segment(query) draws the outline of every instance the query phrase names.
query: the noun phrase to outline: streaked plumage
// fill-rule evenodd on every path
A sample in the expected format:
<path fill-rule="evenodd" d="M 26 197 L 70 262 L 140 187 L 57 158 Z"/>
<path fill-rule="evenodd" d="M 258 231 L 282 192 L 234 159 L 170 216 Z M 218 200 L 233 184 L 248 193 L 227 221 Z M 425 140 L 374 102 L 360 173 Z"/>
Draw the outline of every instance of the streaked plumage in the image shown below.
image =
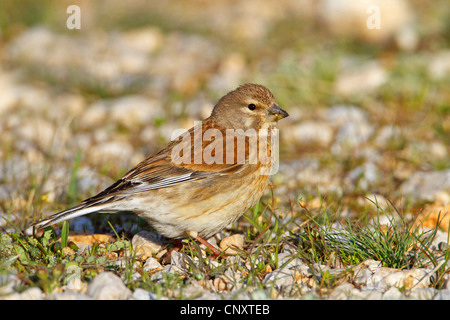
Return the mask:
<path fill-rule="evenodd" d="M 109 187 L 75 207 L 55 214 L 33 225 L 42 227 L 94 212 L 132 211 L 145 219 L 159 233 L 170 238 L 185 237 L 190 231 L 204 238 L 210 237 L 241 216 L 246 210 L 257 202 L 263 193 L 269 181 L 270 163 L 250 163 L 248 150 L 244 151 L 243 157 L 245 161 L 237 161 L 239 151 L 235 143 L 226 139 L 227 129 L 255 130 L 275 128 L 278 120 L 289 115 L 278 106 L 271 92 L 263 86 L 254 84 L 246 84 L 229 93 L 219 100 L 215 106 L 210 117 L 206 119 L 199 125 L 190 129 L 159 152 L 147 158 Z M 201 140 L 201 148 L 196 148 L 195 140 L 204 137 L 205 131 L 216 128 L 224 137 L 211 140 Z M 203 160 L 199 163 L 194 163 L 193 159 L 198 159 L 199 153 L 204 154 L 209 150 L 215 159 L 224 159 L 213 163 L 207 163 Z M 183 150 L 182 155 L 187 157 L 190 152 L 191 162 L 180 162 L 180 152 L 174 153 L 178 149 Z M 227 150 L 231 150 L 233 162 L 227 163 Z M 271 145 L 270 130 L 266 148 L 270 153 Z"/>

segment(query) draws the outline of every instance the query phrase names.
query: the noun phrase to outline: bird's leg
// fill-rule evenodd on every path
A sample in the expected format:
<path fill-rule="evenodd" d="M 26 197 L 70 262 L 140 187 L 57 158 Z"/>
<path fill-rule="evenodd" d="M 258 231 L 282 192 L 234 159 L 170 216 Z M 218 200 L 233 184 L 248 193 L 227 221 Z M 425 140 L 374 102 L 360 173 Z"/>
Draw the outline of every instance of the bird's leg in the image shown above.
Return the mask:
<path fill-rule="evenodd" d="M 214 246 L 207 241 L 201 237 L 197 235 L 196 240 L 203 244 L 213 252 L 213 257 L 216 258 L 220 256 L 225 257 L 225 255 L 219 250 Z"/>
<path fill-rule="evenodd" d="M 179 251 L 183 246 L 183 244 L 181 240 L 179 239 L 174 238 L 173 240 L 172 238 L 173 243 L 174 241 L 175 247 L 171 249 L 171 251 L 176 250 L 174 251 Z"/>
<path fill-rule="evenodd" d="M 193 231 L 187 231 L 187 234 L 192 238 L 196 240 L 207 247 L 208 248 L 213 252 L 213 257 L 216 258 L 220 256 L 225 257 L 227 256 L 221 252 L 221 251 L 211 244 L 206 240 L 199 236 L 197 232 Z"/>
<path fill-rule="evenodd" d="M 175 246 L 169 250 L 163 255 L 162 260 L 164 264 L 170 263 L 171 259 L 171 253 L 174 251 L 179 251 L 182 249 L 183 245 L 182 241 L 178 239 L 174 238 L 172 240 Z"/>

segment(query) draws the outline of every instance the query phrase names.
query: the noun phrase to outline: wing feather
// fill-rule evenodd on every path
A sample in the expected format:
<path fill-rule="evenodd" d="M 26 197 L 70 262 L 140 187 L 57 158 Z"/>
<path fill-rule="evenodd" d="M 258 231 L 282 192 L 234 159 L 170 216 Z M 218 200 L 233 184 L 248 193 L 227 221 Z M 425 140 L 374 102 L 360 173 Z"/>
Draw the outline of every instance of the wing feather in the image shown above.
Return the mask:
<path fill-rule="evenodd" d="M 244 163 L 226 163 L 226 153 L 227 147 L 225 143 L 225 131 L 222 137 L 211 141 L 202 141 L 203 144 L 201 148 L 195 148 L 194 139 L 198 139 L 198 135 L 203 133 L 209 128 L 214 128 L 215 124 L 212 119 L 208 119 L 203 121 L 202 130 L 194 130 L 195 127 L 189 130 L 177 140 L 171 142 L 162 150 L 158 153 L 147 158 L 127 173 L 119 180 L 108 188 L 93 197 L 85 200 L 84 203 L 96 202 L 105 197 L 112 200 L 123 195 L 170 187 L 182 183 L 214 178 L 221 176 L 228 176 L 240 172 L 244 167 Z M 203 163 L 197 164 L 192 161 L 187 163 L 175 163 L 172 158 L 172 151 L 175 145 L 180 144 L 188 144 L 186 148 L 191 154 L 191 159 L 193 160 L 196 152 L 202 151 L 207 144 L 215 144 L 216 148 L 213 148 L 216 156 L 223 159 L 222 163 L 215 163 L 207 164 Z M 234 141 L 227 141 L 226 143 L 234 143 Z M 248 157 L 248 153 L 246 153 L 246 160 Z M 234 147 L 229 150 L 234 150 Z"/>

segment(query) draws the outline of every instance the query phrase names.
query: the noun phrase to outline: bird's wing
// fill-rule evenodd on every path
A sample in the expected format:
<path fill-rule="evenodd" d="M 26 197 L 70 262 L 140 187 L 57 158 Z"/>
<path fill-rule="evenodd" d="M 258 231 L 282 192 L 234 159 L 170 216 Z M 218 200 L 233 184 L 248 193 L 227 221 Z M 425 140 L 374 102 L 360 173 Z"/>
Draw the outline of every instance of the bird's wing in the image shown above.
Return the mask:
<path fill-rule="evenodd" d="M 204 122 L 202 128 L 198 130 L 191 129 L 179 137 L 179 139 L 171 142 L 162 150 L 158 153 L 147 158 L 127 173 L 118 181 L 103 191 L 93 197 L 86 199 L 83 203 L 89 203 L 93 201 L 99 201 L 100 199 L 126 196 L 133 193 L 165 188 L 181 183 L 200 180 L 216 178 L 220 176 L 228 176 L 242 171 L 245 163 L 248 158 L 248 152 L 244 151 L 244 155 L 242 159 L 238 159 L 234 156 L 236 144 L 234 139 L 226 139 L 225 132 L 218 130 L 216 136 L 210 139 L 203 139 L 205 131 L 213 125 Z M 232 162 L 226 156 L 227 150 L 233 152 Z M 201 133 L 200 142 L 196 144 L 195 139 L 198 139 Z M 187 158 L 184 158 L 180 154 L 191 156 Z M 210 163 L 205 163 L 205 158 L 209 159 Z M 248 141 L 247 146 L 244 150 L 248 150 Z"/>
<path fill-rule="evenodd" d="M 203 180 L 208 186 L 216 177 L 228 176 L 242 172 L 245 168 L 244 162 L 226 161 L 227 145 L 234 155 L 234 147 L 230 149 L 230 144 L 235 142 L 219 137 L 210 140 L 202 141 L 200 147 L 193 140 L 197 138 L 213 125 L 204 121 L 202 130 L 194 132 L 194 128 L 188 131 L 177 140 L 171 142 L 160 152 L 145 159 L 116 182 L 96 195 L 83 201 L 80 205 L 55 214 L 34 224 L 34 226 L 43 227 L 79 216 L 100 211 L 112 211 L 119 210 L 115 205 L 118 201 L 126 199 L 130 194 L 170 187 L 182 183 Z M 210 163 L 204 163 L 203 158 L 199 164 L 195 160 L 199 154 L 204 155 L 209 154 L 214 155 L 216 160 L 223 159 L 222 163 L 218 161 Z M 192 156 L 190 161 L 180 161 L 179 153 L 173 151 L 179 149 Z M 205 150 L 206 145 L 210 145 L 210 148 Z"/>

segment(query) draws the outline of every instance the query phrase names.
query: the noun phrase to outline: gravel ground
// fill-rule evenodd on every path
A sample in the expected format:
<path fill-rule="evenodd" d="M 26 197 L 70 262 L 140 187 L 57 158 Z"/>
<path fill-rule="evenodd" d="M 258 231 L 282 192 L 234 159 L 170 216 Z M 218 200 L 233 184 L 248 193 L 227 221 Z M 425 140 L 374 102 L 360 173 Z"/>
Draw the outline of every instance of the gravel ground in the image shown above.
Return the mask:
<path fill-rule="evenodd" d="M 426 9 L 417 1 L 392 1 L 392 7 L 381 0 L 383 31 L 375 36 L 365 28 L 352 28 L 346 24 L 362 18 L 350 1 L 341 1 L 339 8 L 331 1 L 303 2 L 284 0 L 279 2 L 233 1 L 212 6 L 201 1 L 176 1 L 172 4 L 148 4 L 138 1 L 126 9 L 117 1 L 80 4 L 83 19 L 81 30 L 67 30 L 65 7 L 50 0 L 44 7 L 55 15 L 36 23 L 17 21 L 2 29 L 0 36 L 0 224 L 3 248 L 13 242 L 5 235 L 19 232 L 35 219 L 65 208 L 105 188 L 128 169 L 165 144 L 176 129 L 190 128 L 195 121 L 206 117 L 219 97 L 244 82 L 258 82 L 269 87 L 290 115 L 283 123 L 280 133 L 280 165 L 263 202 L 272 204 L 279 221 L 294 220 L 285 230 L 287 240 L 307 218 L 307 213 L 333 212 L 344 222 L 366 215 L 376 217 L 377 207 L 410 218 L 418 214 L 425 230 L 435 228 L 438 220 L 443 218 L 430 247 L 438 260 L 421 268 L 391 268 L 382 266 L 383 261 L 366 260 L 351 267 L 308 262 L 295 255 L 298 243 L 284 246 L 277 254 L 278 268 L 267 264 L 255 287 L 243 281 L 254 262 L 246 256 L 231 256 L 223 262 L 208 261 L 210 269 L 224 267 L 223 271 L 208 278 L 197 277 L 191 266 L 202 264 L 184 251 L 166 254 L 168 243 L 128 216 L 112 218 L 115 231 L 127 233 L 134 248 L 142 247 L 137 265 L 153 283 L 168 283 L 171 276 L 187 280 L 181 296 L 172 290 L 160 291 L 129 286 L 143 277 L 142 272 L 100 272 L 81 282 L 77 277 L 50 291 L 37 284 L 21 269 L 8 269 L 10 254 L 0 259 L 0 295 L 7 299 L 129 299 L 146 300 L 175 298 L 224 299 L 316 298 L 321 299 L 450 299 L 448 248 L 450 189 L 450 98 L 448 88 L 450 73 L 449 30 L 444 18 L 448 10 Z M 242 237 L 249 222 L 242 220 L 215 237 L 217 244 L 230 242 L 248 251 L 251 243 Z M 71 231 L 89 234 L 111 233 L 111 229 L 98 217 L 84 217 L 70 223 Z M 92 249 L 92 239 L 77 240 L 79 255 Z M 324 273 L 338 277 L 331 290 L 323 290 Z M 94 239 L 102 245 L 120 240 Z M 442 0 L 436 7 L 448 8 Z M 435 282 L 439 270 L 439 287 Z"/>

